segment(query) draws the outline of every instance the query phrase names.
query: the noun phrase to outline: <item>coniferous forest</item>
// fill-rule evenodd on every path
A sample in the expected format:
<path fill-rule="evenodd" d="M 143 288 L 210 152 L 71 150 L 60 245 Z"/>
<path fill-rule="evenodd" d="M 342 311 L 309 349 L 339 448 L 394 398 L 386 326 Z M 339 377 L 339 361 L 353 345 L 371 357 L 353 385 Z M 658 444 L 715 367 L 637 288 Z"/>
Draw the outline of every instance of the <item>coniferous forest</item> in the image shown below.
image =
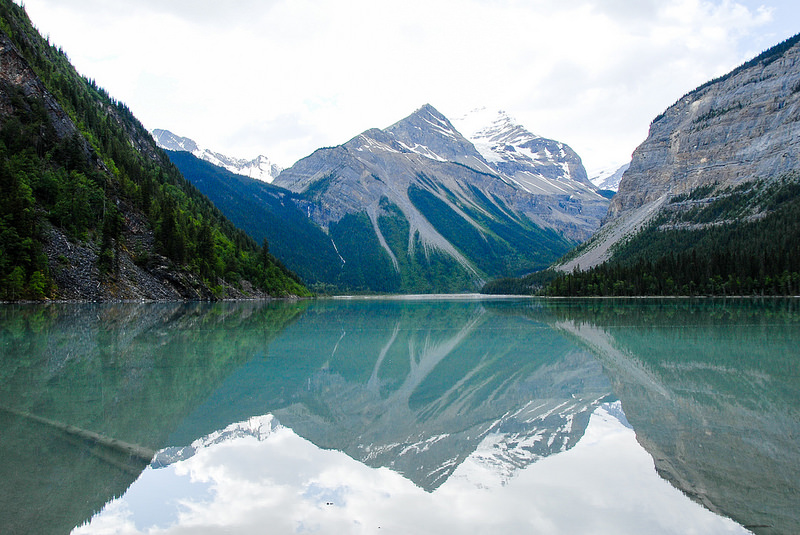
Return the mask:
<path fill-rule="evenodd" d="M 545 295 L 563 296 L 704 295 L 800 295 L 800 184 L 796 172 L 766 184 L 761 181 L 750 182 L 722 192 L 715 192 L 709 187 L 672 199 L 669 208 L 646 228 L 616 250 L 611 261 L 585 271 L 577 271 L 556 276 L 540 292 Z M 712 201 L 705 200 L 713 192 Z"/>
<path fill-rule="evenodd" d="M 270 253 L 233 225 L 179 173 L 126 106 L 112 98 L 92 81 L 77 74 L 63 50 L 50 45 L 32 26 L 23 8 L 8 0 L 0 1 L 0 42 L 3 54 L 21 64 L 20 71 L 36 73 L 19 83 L 0 76 L 0 300 L 37 299 L 59 296 L 53 275 L 63 258 L 49 259 L 41 247 L 49 228 L 60 229 L 72 243 L 88 244 L 97 251 L 97 264 L 104 282 L 113 285 L 119 270 L 121 255 L 128 254 L 143 270 L 166 261 L 171 270 L 188 273 L 219 297 L 225 284 L 242 289 L 243 284 L 271 295 L 303 295 L 307 293 L 299 279 L 280 264 Z M 153 244 L 130 240 L 131 226 L 140 220 L 152 230 Z"/>

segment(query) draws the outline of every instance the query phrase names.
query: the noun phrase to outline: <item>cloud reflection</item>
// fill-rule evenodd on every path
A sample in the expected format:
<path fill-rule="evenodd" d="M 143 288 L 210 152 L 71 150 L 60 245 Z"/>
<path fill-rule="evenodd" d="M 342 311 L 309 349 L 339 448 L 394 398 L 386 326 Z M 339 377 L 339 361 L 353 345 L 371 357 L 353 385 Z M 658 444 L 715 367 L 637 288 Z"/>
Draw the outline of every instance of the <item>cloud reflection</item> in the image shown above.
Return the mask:
<path fill-rule="evenodd" d="M 745 529 L 700 507 L 657 476 L 650 457 L 638 444 L 617 403 L 601 405 L 592 415 L 583 438 L 572 449 L 537 462 L 507 478 L 498 479 L 491 468 L 470 456 L 436 492 L 428 493 L 399 474 L 386 468 L 371 468 L 338 451 L 321 449 L 275 421 L 272 415 L 263 416 L 227 428 L 259 431 L 229 433 L 226 439 L 195 443 L 194 455 L 158 469 L 148 468 L 124 496 L 109 503 L 88 525 L 73 530 L 74 535 L 121 533 L 269 533 L 577 533 L 746 533 Z M 154 506 L 161 492 L 178 498 Z M 490 434 L 483 442 L 495 440 Z"/>

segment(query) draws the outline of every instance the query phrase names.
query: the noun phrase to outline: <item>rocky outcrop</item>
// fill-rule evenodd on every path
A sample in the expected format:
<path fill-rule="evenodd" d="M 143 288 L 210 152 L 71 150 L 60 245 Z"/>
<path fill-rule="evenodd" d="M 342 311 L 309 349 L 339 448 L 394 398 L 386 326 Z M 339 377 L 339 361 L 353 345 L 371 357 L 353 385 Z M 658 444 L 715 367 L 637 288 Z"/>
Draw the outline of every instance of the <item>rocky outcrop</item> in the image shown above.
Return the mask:
<path fill-rule="evenodd" d="M 731 187 L 745 181 L 775 177 L 800 167 L 800 35 L 750 61 L 728 75 L 709 83 L 686 95 L 652 122 L 648 138 L 635 150 L 630 167 L 621 180 L 618 193 L 612 200 L 607 218 L 611 220 L 667 195 L 673 196 L 689 192 L 701 186 L 716 184 Z"/>
<path fill-rule="evenodd" d="M 602 226 L 595 235 L 554 268 L 566 272 L 589 269 L 611 259 L 619 245 L 643 229 L 667 210 L 676 208 L 671 202 L 675 197 L 692 194 L 692 201 L 710 201 L 725 190 L 747 182 L 760 180 L 767 184 L 800 169 L 800 34 L 772 48 L 726 75 L 707 83 L 682 98 L 652 122 L 648 138 L 634 151 L 630 167 L 623 175 Z M 702 220 L 703 226 L 731 223 L 729 220 Z"/>

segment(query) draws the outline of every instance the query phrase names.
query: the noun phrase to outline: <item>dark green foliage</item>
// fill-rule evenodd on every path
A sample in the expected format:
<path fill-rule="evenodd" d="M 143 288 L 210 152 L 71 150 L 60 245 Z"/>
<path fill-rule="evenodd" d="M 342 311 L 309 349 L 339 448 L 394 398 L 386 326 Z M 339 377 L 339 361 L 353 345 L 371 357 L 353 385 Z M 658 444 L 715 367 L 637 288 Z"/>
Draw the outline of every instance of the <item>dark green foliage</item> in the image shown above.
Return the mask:
<path fill-rule="evenodd" d="M 616 196 L 616 191 L 610 190 L 602 190 L 602 189 L 597 191 L 597 193 L 605 198 L 610 199 L 614 197 L 615 194 Z"/>
<path fill-rule="evenodd" d="M 335 284 L 341 271 L 342 264 L 330 238 L 297 207 L 296 202 L 300 197 L 289 191 L 254 179 L 234 174 L 224 169 L 199 159 L 187 152 L 166 151 L 169 157 L 187 179 L 214 203 L 231 222 L 243 230 L 256 242 L 268 242 L 271 253 L 309 284 L 325 283 Z"/>
<path fill-rule="evenodd" d="M 794 175 L 766 185 L 760 182 L 746 184 L 725 192 L 694 212 L 690 221 L 684 213 L 671 216 L 681 223 L 706 223 L 714 218 L 738 215 L 736 220 L 721 224 L 707 224 L 689 228 L 673 227 L 668 213 L 616 250 L 612 260 L 587 271 L 562 275 L 552 282 L 545 292 L 550 295 L 800 295 L 800 187 Z M 754 217 L 744 217 L 749 213 L 756 213 Z M 688 195 L 695 199 L 701 195 Z"/>
<path fill-rule="evenodd" d="M 155 232 L 157 252 L 169 258 L 177 270 L 189 269 L 202 276 L 213 287 L 218 277 L 249 280 L 262 289 L 269 287 L 278 295 L 304 293 L 296 279 L 281 266 L 269 275 L 259 268 L 257 243 L 223 217 L 210 201 L 183 178 L 124 104 L 117 102 L 92 81 L 78 75 L 62 50 L 52 47 L 35 31 L 23 9 L 9 0 L 0 0 L 0 27 L 79 130 L 58 138 L 48 106 L 38 97 L 24 95 L 18 87 L 0 84 L 0 98 L 9 103 L 10 115 L 0 117 L 0 187 L 4 196 L 0 201 L 0 299 L 40 298 L 53 292 L 47 261 L 40 249 L 46 223 L 62 228 L 72 240 L 99 244 L 99 267 L 106 276 L 115 276 L 124 237 L 124 221 L 116 206 L 142 213 Z M 266 280 L 267 276 L 277 276 L 280 280 Z"/>
<path fill-rule="evenodd" d="M 378 219 L 379 229 L 396 258 L 403 277 L 399 290 L 404 293 L 454 293 L 474 290 L 474 283 L 466 270 L 451 257 L 433 249 L 427 250 L 420 240 L 418 231 L 416 232 L 413 241 L 410 241 L 410 224 L 399 208 L 383 197 L 380 204 L 383 214 Z"/>
<path fill-rule="evenodd" d="M 481 290 L 481 293 L 493 295 L 535 295 L 554 280 L 559 275 L 555 271 L 548 269 L 530 274 L 520 278 L 502 278 L 487 282 Z"/>
<path fill-rule="evenodd" d="M 490 276 L 514 276 L 545 268 L 568 250 L 574 244 L 551 230 L 542 229 L 509 214 L 474 189 L 475 202 L 493 217 L 463 202 L 441 185 L 437 188 L 447 196 L 449 201 L 481 226 L 480 231 L 458 213 L 446 202 L 427 191 L 412 185 L 408 191 L 409 198 L 420 211 L 437 229 L 440 233 L 476 264 L 477 269 Z"/>
<path fill-rule="evenodd" d="M 390 257 L 382 247 L 373 229 L 371 221 L 366 213 L 346 214 L 339 222 L 330 224 L 330 236 L 337 245 L 338 250 L 345 262 L 338 282 L 340 287 L 356 291 L 397 292 L 400 285 L 400 275 L 395 269 Z"/>
<path fill-rule="evenodd" d="M 323 196 L 335 178 L 335 176 L 332 172 L 327 175 L 311 183 L 302 194 L 305 199 L 309 201 L 317 201 Z"/>

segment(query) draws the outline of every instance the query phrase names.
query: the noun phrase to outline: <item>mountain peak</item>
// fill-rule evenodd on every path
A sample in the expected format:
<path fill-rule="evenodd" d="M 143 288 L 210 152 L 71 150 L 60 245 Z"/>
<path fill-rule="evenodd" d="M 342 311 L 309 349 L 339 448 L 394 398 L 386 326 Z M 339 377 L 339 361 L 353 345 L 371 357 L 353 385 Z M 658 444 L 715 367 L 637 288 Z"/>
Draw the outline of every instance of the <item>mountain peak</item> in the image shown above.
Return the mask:
<path fill-rule="evenodd" d="M 151 134 L 159 147 L 167 150 L 193 152 L 200 150 L 197 144 L 189 138 L 178 136 L 167 130 L 161 129 L 154 129 Z"/>
<path fill-rule="evenodd" d="M 447 161 L 460 163 L 490 173 L 494 173 L 485 163 L 470 141 L 460 134 L 449 120 L 435 108 L 429 104 L 425 104 L 410 115 L 384 130 L 392 138 L 407 151 L 419 154 L 428 158 L 443 162 Z"/>
<path fill-rule="evenodd" d="M 565 192 L 564 185 L 568 185 L 571 192 L 581 191 L 585 193 L 594 187 L 589 181 L 579 156 L 569 146 L 564 143 L 542 137 L 532 133 L 518 123 L 505 111 L 484 108 L 475 109 L 456 120 L 455 124 L 473 144 L 484 160 L 488 162 L 528 192 Z"/>

